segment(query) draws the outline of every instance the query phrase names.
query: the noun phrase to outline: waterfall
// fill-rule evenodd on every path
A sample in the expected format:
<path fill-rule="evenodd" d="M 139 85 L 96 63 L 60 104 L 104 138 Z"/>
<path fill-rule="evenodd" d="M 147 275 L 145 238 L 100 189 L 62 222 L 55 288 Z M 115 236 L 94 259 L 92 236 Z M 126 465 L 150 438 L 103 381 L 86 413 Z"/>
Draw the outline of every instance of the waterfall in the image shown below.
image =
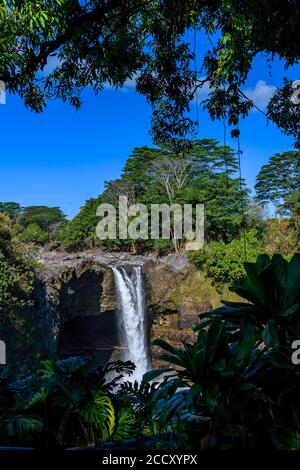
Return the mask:
<path fill-rule="evenodd" d="M 136 368 L 131 379 L 141 381 L 143 375 L 150 367 L 150 363 L 148 347 L 147 332 L 144 303 L 142 276 L 141 267 L 134 267 L 130 276 L 123 267 L 112 267 L 120 309 L 120 319 L 119 326 L 121 339 L 126 349 L 123 360 L 130 360 L 135 364 Z"/>

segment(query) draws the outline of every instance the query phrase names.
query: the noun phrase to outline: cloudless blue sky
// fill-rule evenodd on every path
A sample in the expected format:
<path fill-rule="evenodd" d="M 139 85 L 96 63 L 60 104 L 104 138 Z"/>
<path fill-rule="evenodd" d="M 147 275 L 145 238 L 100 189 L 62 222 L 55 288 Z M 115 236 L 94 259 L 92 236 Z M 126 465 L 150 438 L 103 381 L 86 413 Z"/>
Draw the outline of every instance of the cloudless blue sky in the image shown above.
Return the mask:
<path fill-rule="evenodd" d="M 137 94 L 131 82 L 126 88 L 118 91 L 107 88 L 97 97 L 90 89 L 83 92 L 83 107 L 78 111 L 58 101 L 50 103 L 43 114 L 37 115 L 26 109 L 18 97 L 8 95 L 6 105 L 0 105 L 1 135 L 0 160 L 1 181 L 0 192 L 0 201 L 15 201 L 24 205 L 39 205 L 60 206 L 69 217 L 74 216 L 87 199 L 98 195 L 103 189 L 104 181 L 118 177 L 126 159 L 133 147 L 153 144 L 149 135 L 151 111 L 143 96 Z M 242 173 L 250 188 L 254 187 L 255 177 L 260 168 L 273 153 L 292 149 L 292 140 L 282 135 L 271 122 L 267 127 L 265 118 L 260 112 L 253 112 L 241 123 Z M 256 59 L 244 89 L 263 107 L 275 86 L 281 85 L 283 76 L 293 79 L 300 78 L 300 66 L 284 71 L 282 64 L 277 60 L 269 74 L 266 60 L 261 57 Z M 207 113 L 199 111 L 200 125 L 198 138 L 211 137 L 216 138 L 223 142 L 223 124 L 210 121 Z M 236 149 L 236 140 L 231 140 L 228 132 L 228 143 Z M 191 114 L 196 116 L 196 105 L 192 104 Z"/>

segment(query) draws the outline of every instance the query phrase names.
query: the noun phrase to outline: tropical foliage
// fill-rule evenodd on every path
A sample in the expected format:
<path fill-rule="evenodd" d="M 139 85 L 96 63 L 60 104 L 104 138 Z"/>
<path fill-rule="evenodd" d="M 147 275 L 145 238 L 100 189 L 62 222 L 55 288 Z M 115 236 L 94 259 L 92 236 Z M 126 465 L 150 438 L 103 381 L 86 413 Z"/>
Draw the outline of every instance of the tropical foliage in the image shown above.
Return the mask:
<path fill-rule="evenodd" d="M 258 173 L 255 187 L 258 199 L 263 202 L 273 202 L 282 215 L 291 214 L 298 217 L 300 210 L 300 152 L 291 151 L 280 153 L 271 156 L 267 164 L 263 165 L 259 173 Z"/>
<path fill-rule="evenodd" d="M 114 363 L 101 367 L 98 356 L 86 356 L 57 361 L 48 360 L 41 362 L 37 370 L 26 377 L 13 383 L 5 390 L 6 398 L 9 402 L 9 408 L 2 409 L 2 432 L 8 441 L 13 440 L 30 442 L 38 447 L 55 448 L 81 444 L 90 445 L 109 439 L 119 439 L 125 431 L 129 432 L 130 426 L 130 418 L 125 408 L 115 409 L 114 398 L 111 393 L 123 373 L 131 373 L 134 366 L 129 363 Z M 109 381 L 106 380 L 106 375 L 115 373 L 115 378 Z"/>
<path fill-rule="evenodd" d="M 2 442 L 9 444 L 29 444 L 39 448 L 63 448 L 73 446 L 93 446 L 108 441 L 112 442 L 142 436 L 146 439 L 155 435 L 159 443 L 159 433 L 163 433 L 167 430 L 156 402 L 162 394 L 156 383 L 150 384 L 151 374 L 140 383 L 124 382 L 125 376 L 127 380 L 134 369 L 133 363 L 114 362 L 103 366 L 98 355 L 87 355 L 58 361 L 50 360 L 42 361 L 34 372 L 12 383 L 8 382 L 6 377 L 2 376 L 0 380 L 0 413 L 1 417 L 0 434 Z"/>
<path fill-rule="evenodd" d="M 300 255 L 295 255 L 289 262 L 279 255 L 260 255 L 254 263 L 245 263 L 246 277 L 235 284 L 231 289 L 247 301 L 231 302 L 225 301 L 223 306 L 213 311 L 200 315 L 200 322 L 194 327 L 198 334 L 194 343 L 183 342 L 182 348 L 176 348 L 160 339 L 153 342 L 166 352 L 160 357 L 169 367 L 148 372 L 140 384 L 123 381 L 135 367 L 130 363 L 111 363 L 104 367 L 97 356 L 85 356 L 56 361 L 43 361 L 34 372 L 10 384 L 3 376 L 0 381 L 1 407 L 1 430 L 3 442 L 15 444 L 25 442 L 38 448 L 91 445 L 131 438 L 153 439 L 151 446 L 162 445 L 173 448 L 224 449 L 249 449 L 266 448 L 299 449 L 299 421 L 300 364 L 292 361 L 293 341 L 300 336 L 299 310 L 300 288 Z"/>
<path fill-rule="evenodd" d="M 206 436 L 201 436 L 201 446 L 204 442 L 211 448 L 226 448 L 242 449 L 274 446 L 279 448 L 292 449 L 299 448 L 299 416 L 300 365 L 292 362 L 293 340 L 300 337 L 299 308 L 299 276 L 300 262 L 299 255 L 295 255 L 289 263 L 277 254 L 271 258 L 265 255 L 257 258 L 256 263 L 246 263 L 245 268 L 247 275 L 245 279 L 236 283 L 232 288 L 235 293 L 246 299 L 247 303 L 239 302 L 225 302 L 223 307 L 200 316 L 201 322 L 197 327 L 198 337 L 194 344 L 184 344 L 182 350 L 174 348 L 160 339 L 154 342 L 168 353 L 161 356 L 165 361 L 180 369 L 177 374 L 180 381 L 179 387 L 188 387 L 185 403 L 185 411 L 210 419 L 210 426 Z M 184 407 L 181 401 L 179 407 L 180 411 Z"/>
<path fill-rule="evenodd" d="M 5 341 L 10 353 L 9 365 L 13 368 L 17 367 L 21 372 L 28 365 L 28 361 L 32 361 L 35 353 L 35 348 L 33 332 L 36 327 L 34 320 L 34 312 L 32 308 L 33 300 L 32 296 L 34 288 L 34 274 L 28 266 L 22 259 L 21 255 L 25 255 L 24 250 L 16 244 L 14 238 L 19 229 L 13 224 L 8 216 L 4 214 L 0 214 L 0 338 Z"/>
<path fill-rule="evenodd" d="M 46 243 L 50 240 L 50 238 L 47 232 L 41 228 L 38 224 L 34 223 L 33 223 L 31 224 L 30 224 L 24 229 L 20 235 L 20 239 L 21 239 L 25 242 L 38 244 L 42 244 L 42 245 Z"/>
<path fill-rule="evenodd" d="M 295 64 L 299 58 L 299 7 L 297 2 L 290 0 L 283 3 L 277 0 L 271 3 L 253 0 L 246 3 L 239 0 L 194 1 L 142 0 L 120 1 L 34 0 L 19 1 L 7 0 L 0 6 L 0 80 L 5 82 L 9 91 L 19 94 L 28 107 L 38 112 L 42 111 L 49 99 L 58 98 L 69 102 L 77 108 L 81 105 L 80 93 L 83 88 L 89 86 L 97 93 L 103 90 L 106 83 L 118 87 L 130 80 L 135 82 L 138 92 L 144 95 L 153 108 L 153 131 L 156 141 L 170 140 L 174 137 L 184 137 L 186 133 L 195 129 L 195 123 L 188 114 L 190 104 L 198 90 L 210 82 L 210 92 L 206 106 L 212 118 L 227 118 L 229 123 L 237 127 L 239 115 L 246 116 L 254 104 L 245 95 L 241 89 L 246 80 L 255 57 L 259 54 L 269 54 L 270 63 L 277 54 L 287 66 Z M 195 71 L 195 56 L 198 49 L 204 51 L 198 66 Z M 187 32 L 194 31 L 194 46 L 190 45 Z M 276 113 L 274 121 L 285 129 L 284 118 L 279 119 Z M 289 132 L 297 138 L 297 129 L 290 126 Z M 208 36 L 211 46 L 207 49 L 205 43 Z M 238 130 L 233 128 L 233 135 L 237 136 Z"/>
<path fill-rule="evenodd" d="M 3 213 L 9 215 L 12 220 L 16 222 L 18 219 L 22 209 L 21 208 L 20 204 L 15 202 L 0 202 L 0 213 Z"/>
<path fill-rule="evenodd" d="M 245 262 L 246 277 L 234 283 L 231 290 L 245 299 L 248 303 L 224 302 L 223 306 L 213 312 L 213 317 L 220 317 L 230 323 L 233 328 L 243 322 L 247 325 L 255 326 L 256 330 L 261 336 L 260 340 L 267 347 L 286 348 L 289 352 L 290 344 L 300 338 L 300 254 L 295 254 L 289 262 L 280 255 L 276 254 L 271 258 L 267 255 L 260 255 L 255 263 Z"/>
<path fill-rule="evenodd" d="M 56 207 L 40 206 L 33 206 L 21 207 L 17 202 L 0 202 L 0 214 L 5 214 L 9 216 L 11 220 L 15 225 L 14 230 L 15 231 L 14 235 L 20 235 L 20 237 L 23 241 L 28 242 L 44 244 L 49 241 L 56 241 L 58 234 L 62 229 L 66 221 L 66 217 L 60 208 Z"/>

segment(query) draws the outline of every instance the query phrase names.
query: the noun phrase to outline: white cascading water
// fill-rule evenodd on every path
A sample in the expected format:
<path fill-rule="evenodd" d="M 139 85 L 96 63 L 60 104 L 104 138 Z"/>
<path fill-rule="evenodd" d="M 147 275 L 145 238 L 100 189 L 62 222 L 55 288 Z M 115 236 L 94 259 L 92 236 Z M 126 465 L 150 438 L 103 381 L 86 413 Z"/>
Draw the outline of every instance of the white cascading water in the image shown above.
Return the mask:
<path fill-rule="evenodd" d="M 129 360 L 133 362 L 136 367 L 133 374 L 129 379 L 133 381 L 136 380 L 140 382 L 144 373 L 150 368 L 150 362 L 148 349 L 147 330 L 145 315 L 142 276 L 141 267 L 133 267 L 131 277 L 123 267 L 112 267 L 120 309 L 121 317 L 119 324 L 121 338 L 126 349 L 123 358 L 125 361 Z"/>

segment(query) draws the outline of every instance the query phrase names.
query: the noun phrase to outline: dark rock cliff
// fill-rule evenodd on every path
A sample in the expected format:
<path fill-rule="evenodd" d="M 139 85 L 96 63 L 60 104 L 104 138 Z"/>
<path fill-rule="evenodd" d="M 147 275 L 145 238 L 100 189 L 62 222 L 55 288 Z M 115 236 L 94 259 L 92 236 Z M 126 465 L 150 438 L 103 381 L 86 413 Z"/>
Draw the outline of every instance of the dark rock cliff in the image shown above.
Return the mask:
<path fill-rule="evenodd" d="M 172 255 L 161 257 L 132 255 L 128 253 L 99 253 L 94 251 L 75 254 L 52 252 L 40 252 L 38 258 L 39 266 L 36 271 L 39 284 L 39 301 L 40 315 L 46 317 L 49 331 L 47 333 L 47 345 L 49 355 L 63 357 L 89 351 L 101 351 L 104 361 L 117 358 L 122 347 L 117 335 L 117 303 L 113 276 L 111 269 L 111 265 L 121 265 L 130 270 L 133 265 L 141 265 L 143 272 L 146 308 L 148 319 L 150 338 L 161 337 L 178 347 L 183 339 L 191 339 L 194 334 L 191 326 L 198 321 L 198 314 L 214 307 L 220 303 L 220 297 L 200 272 L 196 271 L 188 261 L 186 254 Z M 157 348 L 152 348 L 153 365 L 159 364 Z"/>

